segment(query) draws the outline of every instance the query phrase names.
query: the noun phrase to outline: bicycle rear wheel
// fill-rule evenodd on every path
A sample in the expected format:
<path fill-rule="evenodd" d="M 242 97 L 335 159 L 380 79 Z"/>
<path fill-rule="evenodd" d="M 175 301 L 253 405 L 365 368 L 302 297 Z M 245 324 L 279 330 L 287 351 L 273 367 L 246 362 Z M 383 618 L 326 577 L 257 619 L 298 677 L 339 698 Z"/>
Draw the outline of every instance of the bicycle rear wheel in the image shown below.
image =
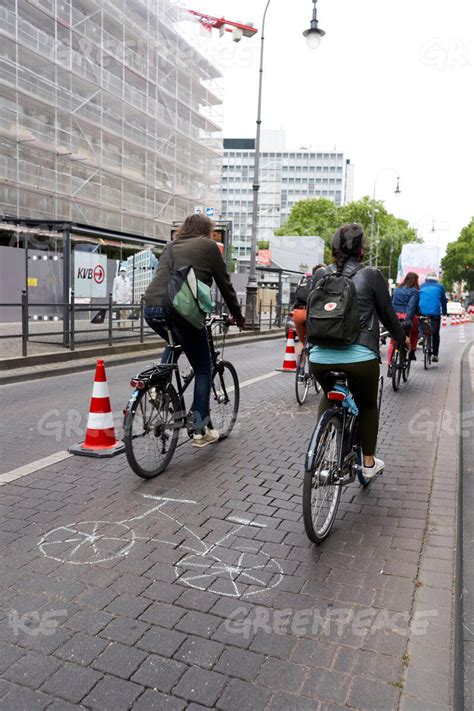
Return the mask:
<path fill-rule="evenodd" d="M 299 405 L 303 405 L 307 397 L 312 379 L 309 369 L 309 361 L 308 352 L 304 347 L 299 357 L 295 377 L 295 385 L 296 399 Z"/>
<path fill-rule="evenodd" d="M 303 486 L 303 518 L 306 534 L 311 541 L 318 544 L 322 542 L 329 534 L 336 516 L 341 494 L 341 486 L 331 482 L 338 465 L 338 454 L 341 448 L 342 430 L 341 418 L 333 411 L 327 411 L 322 417 L 316 428 L 316 434 L 314 464 L 311 469 L 305 471 Z"/>
<path fill-rule="evenodd" d="M 237 418 L 240 400 L 240 392 L 238 376 L 236 371 L 233 365 L 226 361 L 221 361 L 217 363 L 214 373 L 212 382 L 210 404 L 210 413 L 212 426 L 218 430 L 220 435 L 219 439 L 222 440 L 229 436 L 233 428 Z"/>
<path fill-rule="evenodd" d="M 411 365 L 411 362 L 409 358 L 409 355 L 406 351 L 404 354 L 404 362 L 402 370 L 402 375 L 404 383 L 405 382 L 407 382 L 409 377 Z"/>
<path fill-rule="evenodd" d="M 423 352 L 424 358 L 424 368 L 426 371 L 431 363 L 431 341 L 430 337 L 425 337 L 424 342 Z"/>
<path fill-rule="evenodd" d="M 132 470 L 139 476 L 146 479 L 154 478 L 164 471 L 173 457 L 177 444 L 182 417 L 178 395 L 171 384 L 165 388 L 153 387 L 140 391 L 130 402 L 124 423 L 124 441 L 127 460 Z"/>
<path fill-rule="evenodd" d="M 392 386 L 394 391 L 398 391 L 400 386 L 401 374 L 402 369 L 401 360 L 401 353 L 399 348 L 395 347 L 392 357 L 391 365 L 392 371 Z"/>

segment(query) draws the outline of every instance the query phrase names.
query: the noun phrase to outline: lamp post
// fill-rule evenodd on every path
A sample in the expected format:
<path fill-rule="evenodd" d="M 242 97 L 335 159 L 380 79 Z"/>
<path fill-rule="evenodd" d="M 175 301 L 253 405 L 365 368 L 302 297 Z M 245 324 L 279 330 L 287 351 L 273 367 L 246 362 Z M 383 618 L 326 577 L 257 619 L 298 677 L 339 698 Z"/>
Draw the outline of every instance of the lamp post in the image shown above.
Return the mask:
<path fill-rule="evenodd" d="M 271 0 L 267 0 L 262 21 L 258 91 L 255 147 L 253 190 L 251 241 L 251 246 L 249 274 L 246 290 L 246 303 L 245 316 L 248 327 L 255 328 L 256 321 L 256 309 L 258 282 L 257 283 L 256 259 L 258 228 L 258 198 L 260 185 L 259 180 L 260 152 L 261 117 L 263 73 L 264 45 L 265 22 L 267 13 Z M 310 28 L 302 33 L 307 39 L 309 48 L 316 48 L 319 44 L 321 37 L 325 34 L 323 30 L 319 29 L 316 12 L 316 6 L 317 0 L 312 0 L 313 6 L 313 11 Z"/>
<path fill-rule="evenodd" d="M 375 178 L 374 183 L 372 202 L 371 222 L 370 237 L 369 267 L 373 265 L 373 243 L 374 239 L 375 217 L 375 207 L 376 191 L 376 187 L 377 179 L 382 171 L 380 171 Z M 401 192 L 399 185 L 400 176 L 397 176 L 397 180 L 396 187 L 394 193 L 399 195 Z M 392 170 L 391 168 L 386 170 Z"/>

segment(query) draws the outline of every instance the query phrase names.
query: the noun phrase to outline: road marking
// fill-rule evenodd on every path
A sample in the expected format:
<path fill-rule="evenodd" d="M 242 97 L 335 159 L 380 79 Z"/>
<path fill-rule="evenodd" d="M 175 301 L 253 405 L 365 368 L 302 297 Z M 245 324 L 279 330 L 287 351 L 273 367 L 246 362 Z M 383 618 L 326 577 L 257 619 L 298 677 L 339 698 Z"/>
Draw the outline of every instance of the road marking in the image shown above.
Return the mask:
<path fill-rule="evenodd" d="M 0 486 L 4 485 L 29 474 L 30 474 L 75 455 L 73 455 L 66 451 L 61 451 L 51 455 L 0 475 Z M 256 377 L 240 383 L 240 389 L 275 376 L 278 374 L 275 370 L 270 372 Z M 232 387 L 227 389 L 228 392 L 232 392 L 234 388 Z"/>
<path fill-rule="evenodd" d="M 40 470 L 73 456 L 73 455 L 66 451 L 61 451 L 54 454 L 0 475 L 0 486 L 11 482 L 22 477 Z"/>
<path fill-rule="evenodd" d="M 240 389 L 247 386 L 267 379 L 279 374 L 277 371 L 272 371 L 270 372 L 256 377 L 240 383 Z"/>

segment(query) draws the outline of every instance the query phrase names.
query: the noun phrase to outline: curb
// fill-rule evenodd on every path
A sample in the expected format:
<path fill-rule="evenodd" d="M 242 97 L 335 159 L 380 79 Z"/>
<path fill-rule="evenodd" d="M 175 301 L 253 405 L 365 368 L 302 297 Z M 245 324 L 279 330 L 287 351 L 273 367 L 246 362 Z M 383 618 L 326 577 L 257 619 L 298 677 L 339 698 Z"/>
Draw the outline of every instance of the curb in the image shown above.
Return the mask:
<path fill-rule="evenodd" d="M 469 561 L 470 542 L 473 537 L 474 526 L 472 518 L 472 505 L 474 501 L 473 461 L 474 447 L 472 437 L 462 437 L 462 429 L 459 441 L 459 452 L 460 472 L 458 494 L 458 527 L 456 543 L 455 627 L 453 708 L 457 711 L 472 707 L 474 688 L 474 677 L 472 661 L 472 655 L 474 647 L 474 637 L 472 630 L 473 607 L 469 592 L 474 584 L 474 560 L 471 555 Z M 473 347 L 472 341 L 467 344 L 462 356 L 460 386 L 460 409 L 461 423 L 463 423 L 463 415 L 471 412 L 474 405 L 474 396 L 472 391 L 470 354 Z"/>
<path fill-rule="evenodd" d="M 145 349 L 141 343 L 127 343 L 126 348 L 120 346 L 113 346 L 111 351 L 108 346 L 101 350 L 97 348 L 87 350 L 94 352 L 74 351 L 73 356 L 62 365 L 64 359 L 44 361 L 45 357 L 50 357 L 54 354 L 47 354 L 30 357 L 41 359 L 37 362 L 18 368 L 5 369 L 5 375 L 0 373 L 0 385 L 10 384 L 86 371 L 96 364 L 97 357 L 107 358 L 107 368 L 119 365 L 124 365 L 151 357 L 155 359 L 163 353 L 164 347 L 155 343 L 150 342 Z M 247 335 L 231 334 L 226 337 L 226 346 L 242 345 L 281 338 L 285 335 L 285 329 L 276 329 L 257 333 L 252 333 Z M 71 354 L 59 352 L 61 356 Z M 139 345 L 140 350 L 133 350 Z M 39 370 L 31 370 L 36 366 Z M 122 351 L 116 351 L 122 347 Z"/>

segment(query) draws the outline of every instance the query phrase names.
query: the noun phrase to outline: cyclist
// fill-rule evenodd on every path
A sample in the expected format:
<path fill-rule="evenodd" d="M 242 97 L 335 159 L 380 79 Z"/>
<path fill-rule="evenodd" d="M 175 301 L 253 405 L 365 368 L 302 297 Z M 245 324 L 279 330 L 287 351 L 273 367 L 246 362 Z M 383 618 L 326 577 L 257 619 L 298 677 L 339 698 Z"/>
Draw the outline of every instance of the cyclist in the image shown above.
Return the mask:
<path fill-rule="evenodd" d="M 447 316 L 447 301 L 445 289 L 438 281 L 437 275 L 434 271 L 428 273 L 425 278 L 425 282 L 421 285 L 420 292 L 419 309 L 422 316 L 430 317 L 431 321 L 432 338 L 433 354 L 432 358 L 433 362 L 438 362 L 439 358 L 440 335 L 441 315 Z M 424 331 L 422 326 L 421 331 Z"/>
<path fill-rule="evenodd" d="M 330 384 L 325 381 L 326 371 L 342 371 L 347 374 L 348 384 L 359 409 L 359 437 L 363 452 L 363 474 L 366 480 L 383 473 L 384 462 L 374 456 L 378 431 L 378 414 L 379 346 L 379 319 L 396 341 L 409 349 L 409 341 L 405 334 L 392 306 L 388 289 L 382 274 L 378 269 L 360 266 L 364 256 L 364 229 L 358 224 L 345 224 L 336 231 L 332 241 L 332 253 L 335 264 L 328 268 L 351 278 L 355 288 L 359 310 L 360 334 L 353 345 L 335 347 L 325 346 L 312 346 L 310 353 L 311 370 L 326 394 Z M 325 394 L 321 399 L 319 410 L 319 418 L 331 405 Z"/>
<path fill-rule="evenodd" d="M 307 301 L 309 293 L 314 286 L 320 275 L 322 275 L 326 266 L 325 264 L 320 264 L 313 267 L 312 271 L 305 274 L 300 281 L 296 290 L 294 304 L 292 308 L 296 333 L 298 337 L 298 341 L 296 354 L 297 358 L 301 353 L 306 335 L 306 329 Z"/>
<path fill-rule="evenodd" d="M 405 320 L 404 328 L 409 331 L 410 344 L 409 360 L 416 360 L 416 350 L 418 338 L 419 322 L 418 310 L 419 298 L 419 288 L 418 275 L 414 272 L 408 272 L 399 287 L 395 289 L 392 295 L 392 304 L 399 319 Z M 388 369 L 387 376 L 391 378 L 391 360 L 394 347 L 393 338 L 390 342 L 388 350 Z"/>
<path fill-rule="evenodd" d="M 170 323 L 166 320 L 162 306 L 169 278 L 167 252 L 172 245 L 167 245 L 160 260 L 155 276 L 144 293 L 145 319 L 149 326 L 161 336 L 164 340 L 168 341 L 167 325 L 171 331 L 176 344 L 181 345 L 195 373 L 194 396 L 192 405 L 193 419 L 193 446 L 202 447 L 219 440 L 219 432 L 210 426 L 210 400 L 212 369 L 211 357 L 206 328 L 197 329 L 183 319 Z M 214 226 L 211 220 L 203 215 L 195 214 L 186 218 L 175 234 L 172 246 L 174 265 L 175 269 L 192 266 L 198 279 L 210 286 L 214 279 L 233 317 L 233 322 L 241 328 L 246 324 L 224 261 L 217 244 L 212 237 Z M 167 362 L 168 354 L 166 348 L 161 361 Z"/>

